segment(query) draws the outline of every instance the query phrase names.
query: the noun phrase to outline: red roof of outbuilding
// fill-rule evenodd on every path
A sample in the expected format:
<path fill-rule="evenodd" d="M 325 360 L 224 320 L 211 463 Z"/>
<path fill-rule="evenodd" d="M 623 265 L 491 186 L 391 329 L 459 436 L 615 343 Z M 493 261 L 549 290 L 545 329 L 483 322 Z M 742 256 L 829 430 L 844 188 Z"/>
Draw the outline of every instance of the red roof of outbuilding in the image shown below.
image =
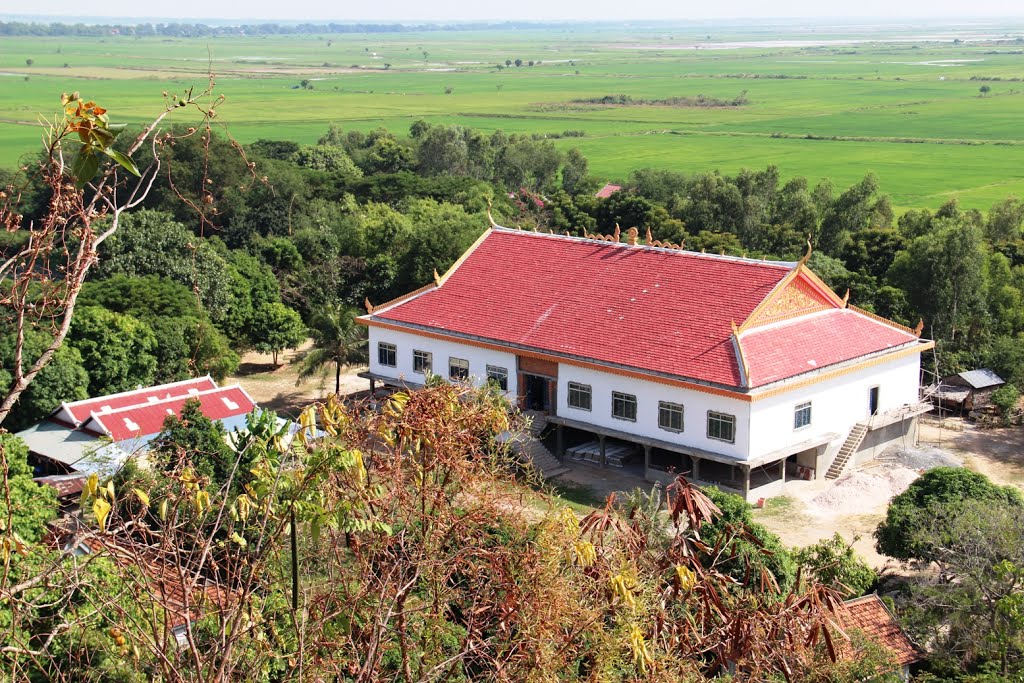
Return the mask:
<path fill-rule="evenodd" d="M 916 341 L 916 336 L 890 325 L 876 321 L 847 308 L 834 308 L 800 317 L 768 327 L 756 328 L 741 335 L 741 342 L 750 373 L 747 385 L 755 387 L 862 356 Z"/>
<path fill-rule="evenodd" d="M 168 415 L 180 416 L 181 410 L 187 400 L 193 399 L 200 400 L 202 414 L 212 420 L 220 420 L 249 413 L 257 406 L 239 385 L 235 385 L 191 395 L 180 396 L 150 403 L 135 405 L 104 413 L 93 413 L 89 425 L 95 424 L 101 432 L 106 434 L 115 442 L 157 434 L 162 430 L 163 424 Z"/>
<path fill-rule="evenodd" d="M 216 389 L 218 384 L 209 376 L 191 379 L 104 396 L 64 404 L 62 407 L 72 419 L 74 425 L 79 425 L 87 421 L 93 412 L 101 413 L 107 406 L 107 412 L 156 400 L 161 400 Z"/>
<path fill-rule="evenodd" d="M 915 335 L 845 308 L 845 303 L 800 264 L 770 262 L 495 228 L 486 232 L 436 285 L 374 309 L 367 321 L 402 325 L 494 343 L 728 387 L 749 388 L 917 340 Z M 734 335 L 734 325 L 752 380 L 744 379 Z"/>
<path fill-rule="evenodd" d="M 900 626 L 893 615 L 877 595 L 873 594 L 844 602 L 844 608 L 840 613 L 842 626 L 846 629 L 859 629 L 870 639 L 889 650 L 893 655 L 896 665 L 903 666 L 922 660 L 921 653 Z"/>
<path fill-rule="evenodd" d="M 595 195 L 596 198 L 608 198 L 613 194 L 621 190 L 621 186 L 609 183 L 601 188 Z"/>

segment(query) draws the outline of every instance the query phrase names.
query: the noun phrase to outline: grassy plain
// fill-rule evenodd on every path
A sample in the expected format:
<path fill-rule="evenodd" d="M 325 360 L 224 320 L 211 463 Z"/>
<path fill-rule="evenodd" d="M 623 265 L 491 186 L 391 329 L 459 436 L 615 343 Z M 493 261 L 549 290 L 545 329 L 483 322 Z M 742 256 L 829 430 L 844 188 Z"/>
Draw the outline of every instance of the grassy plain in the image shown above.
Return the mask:
<path fill-rule="evenodd" d="M 935 207 L 954 196 L 967 206 L 983 208 L 1009 195 L 1024 196 L 1024 39 L 1024 26 L 916 27 L 815 26 L 814 31 L 796 26 L 663 27 L 659 29 L 592 27 L 572 29 L 176 39 L 111 36 L 101 38 L 4 38 L 0 43 L 0 165 L 11 165 L 38 143 L 37 115 L 55 111 L 59 92 L 76 90 L 110 108 L 115 119 L 139 122 L 161 107 L 161 93 L 203 86 L 208 68 L 217 73 L 217 90 L 229 98 L 219 113 L 233 135 L 244 143 L 263 137 L 312 142 L 334 121 L 349 130 L 386 126 L 401 133 L 416 119 L 496 130 L 554 135 L 572 129 L 586 135 L 556 140 L 561 148 L 580 147 L 597 176 L 615 181 L 646 165 L 691 172 L 716 168 L 728 172 L 777 164 L 783 176 L 827 177 L 844 187 L 873 170 L 898 207 Z M 748 103 L 741 106 L 589 105 L 572 101 L 621 94 L 648 101 L 700 95 L 729 101 L 745 92 Z M 497 64 L 518 58 L 525 64 L 498 70 Z M 295 87 L 307 79 L 313 90 Z"/>

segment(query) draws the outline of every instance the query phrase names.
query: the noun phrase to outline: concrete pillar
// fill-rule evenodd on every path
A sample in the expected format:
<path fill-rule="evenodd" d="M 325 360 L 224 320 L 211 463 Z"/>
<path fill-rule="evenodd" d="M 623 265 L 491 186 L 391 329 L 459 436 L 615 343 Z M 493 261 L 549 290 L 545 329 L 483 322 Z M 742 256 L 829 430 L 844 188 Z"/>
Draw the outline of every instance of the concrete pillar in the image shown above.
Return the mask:
<path fill-rule="evenodd" d="M 370 395 L 371 399 L 372 399 L 375 393 L 375 380 L 372 378 L 369 379 L 370 391 Z"/>
<path fill-rule="evenodd" d="M 694 456 L 690 456 L 691 462 L 691 473 L 690 480 L 700 480 L 700 465 L 701 459 Z"/>
<path fill-rule="evenodd" d="M 565 454 L 564 445 L 564 429 L 563 425 L 559 424 L 556 427 L 556 456 L 559 460 L 563 459 Z"/>
<path fill-rule="evenodd" d="M 648 472 L 650 468 L 651 456 L 651 446 L 647 444 L 643 445 L 644 453 L 644 476 L 646 477 Z"/>
<path fill-rule="evenodd" d="M 606 437 L 603 435 L 599 435 L 598 437 L 600 448 L 600 456 L 599 461 L 602 468 L 606 466 L 606 452 L 605 448 L 606 444 Z"/>
<path fill-rule="evenodd" d="M 779 461 L 779 470 L 780 480 L 783 486 L 786 480 L 786 458 Z"/>
<path fill-rule="evenodd" d="M 741 468 L 743 476 L 742 493 L 744 499 L 748 501 L 751 487 L 751 482 L 750 478 L 751 468 L 744 464 Z"/>

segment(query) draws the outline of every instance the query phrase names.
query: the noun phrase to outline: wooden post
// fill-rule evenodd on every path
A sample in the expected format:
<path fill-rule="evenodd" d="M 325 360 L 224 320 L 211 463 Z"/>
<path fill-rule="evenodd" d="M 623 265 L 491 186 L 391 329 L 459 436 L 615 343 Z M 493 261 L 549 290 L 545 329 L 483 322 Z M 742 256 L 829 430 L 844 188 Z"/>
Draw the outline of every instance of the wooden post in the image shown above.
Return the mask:
<path fill-rule="evenodd" d="M 603 435 L 599 435 L 600 455 L 600 465 L 603 469 L 606 465 L 606 447 L 605 449 L 606 437 Z"/>
<path fill-rule="evenodd" d="M 741 468 L 743 472 L 743 486 L 742 491 L 744 500 L 747 501 L 749 497 L 751 486 L 751 482 L 750 478 L 751 468 L 744 464 Z"/>
<path fill-rule="evenodd" d="M 375 380 L 372 378 L 369 379 L 370 387 L 370 394 L 371 400 L 374 396 L 375 392 Z"/>
<path fill-rule="evenodd" d="M 563 459 L 565 454 L 564 445 L 564 426 L 559 423 L 556 427 L 556 456 L 559 460 Z"/>
<path fill-rule="evenodd" d="M 695 481 L 700 479 L 700 458 L 690 455 L 691 463 L 691 474 L 690 478 Z"/>
<path fill-rule="evenodd" d="M 651 447 L 648 443 L 643 445 L 644 451 L 644 473 L 645 479 L 650 468 L 651 454 Z"/>

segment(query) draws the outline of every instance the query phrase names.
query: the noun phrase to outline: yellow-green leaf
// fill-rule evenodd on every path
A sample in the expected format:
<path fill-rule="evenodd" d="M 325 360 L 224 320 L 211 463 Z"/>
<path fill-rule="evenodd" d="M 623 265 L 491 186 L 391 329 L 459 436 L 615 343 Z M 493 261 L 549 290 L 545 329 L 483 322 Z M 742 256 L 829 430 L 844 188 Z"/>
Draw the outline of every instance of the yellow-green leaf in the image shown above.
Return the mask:
<path fill-rule="evenodd" d="M 134 488 L 133 491 L 136 496 L 139 500 L 144 506 L 149 507 L 150 501 L 149 497 L 147 493 L 137 488 Z"/>
<path fill-rule="evenodd" d="M 93 505 L 93 511 L 97 519 L 98 526 L 101 533 L 105 532 L 105 523 L 111 509 L 110 503 L 101 498 L 95 498 Z"/>

